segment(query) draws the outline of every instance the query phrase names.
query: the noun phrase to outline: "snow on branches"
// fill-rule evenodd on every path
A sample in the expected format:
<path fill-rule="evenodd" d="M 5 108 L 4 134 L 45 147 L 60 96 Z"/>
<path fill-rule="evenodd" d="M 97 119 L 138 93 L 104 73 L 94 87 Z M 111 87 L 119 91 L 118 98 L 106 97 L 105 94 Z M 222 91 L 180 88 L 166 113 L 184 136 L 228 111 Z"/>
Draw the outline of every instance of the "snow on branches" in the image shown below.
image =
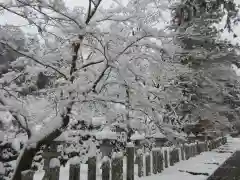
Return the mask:
<path fill-rule="evenodd" d="M 9 112 L 13 119 L 28 137 L 18 158 L 18 163 L 11 179 L 15 180 L 20 177 L 20 172 L 31 167 L 33 158 L 42 146 L 47 146 L 64 132 L 68 136 L 79 122 L 86 121 L 95 117 L 103 116 L 107 117 L 107 124 L 118 122 L 126 124 L 129 129 L 132 119 L 163 122 L 160 117 L 164 112 L 166 104 L 176 103 L 180 101 L 182 97 L 174 82 L 177 76 L 189 70 L 180 64 L 174 64 L 169 61 L 173 55 L 174 49 L 169 50 L 169 41 L 173 35 L 155 26 L 162 18 L 159 9 L 166 8 L 167 4 L 159 1 L 146 0 L 138 1 L 130 1 L 126 6 L 117 1 L 108 9 L 102 7 L 105 2 L 89 0 L 89 5 L 85 11 L 84 8 L 74 9 L 67 8 L 62 0 L 49 1 L 45 0 L 38 1 L 24 0 L 17 0 L 0 3 L 0 10 L 12 13 L 24 19 L 33 27 L 37 29 L 38 33 L 25 35 L 23 49 L 19 49 L 17 42 L 0 38 L 0 44 L 6 48 L 18 54 L 18 58 L 10 64 L 9 72 L 2 76 L 0 81 L 1 111 Z M 92 127 L 88 126 L 87 130 L 91 131 Z M 93 133 L 90 138 L 95 138 Z"/>

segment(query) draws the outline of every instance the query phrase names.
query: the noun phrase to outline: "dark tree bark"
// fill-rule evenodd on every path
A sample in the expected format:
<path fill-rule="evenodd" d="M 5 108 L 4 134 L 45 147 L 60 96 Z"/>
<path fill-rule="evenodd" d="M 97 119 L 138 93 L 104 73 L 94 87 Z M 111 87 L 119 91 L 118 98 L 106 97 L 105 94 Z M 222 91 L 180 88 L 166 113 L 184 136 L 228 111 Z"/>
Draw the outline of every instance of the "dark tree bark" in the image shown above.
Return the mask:
<path fill-rule="evenodd" d="M 17 161 L 17 165 L 15 171 L 13 175 L 12 180 L 21 180 L 21 172 L 27 170 L 31 169 L 31 164 L 32 166 L 33 159 L 36 154 L 40 149 L 43 145 L 50 145 L 51 142 L 62 134 L 62 129 L 63 129 L 68 125 L 70 117 L 69 118 L 69 113 L 71 110 L 71 108 L 69 108 L 68 111 L 67 115 L 66 115 L 62 117 L 63 123 L 61 129 L 57 129 L 49 134 L 49 135 L 40 140 L 37 144 L 36 148 L 30 148 L 26 145 L 19 156 Z"/>

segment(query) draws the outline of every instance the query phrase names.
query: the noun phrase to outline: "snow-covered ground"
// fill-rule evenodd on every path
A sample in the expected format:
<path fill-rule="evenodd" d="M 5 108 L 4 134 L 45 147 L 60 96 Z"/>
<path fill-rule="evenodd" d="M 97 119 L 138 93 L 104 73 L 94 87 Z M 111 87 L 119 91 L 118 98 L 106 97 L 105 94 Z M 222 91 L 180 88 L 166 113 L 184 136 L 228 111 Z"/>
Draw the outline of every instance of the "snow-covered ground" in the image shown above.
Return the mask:
<path fill-rule="evenodd" d="M 142 180 L 180 180 L 178 179 L 187 180 L 206 180 L 210 175 L 214 173 L 214 171 L 230 157 L 236 150 L 240 150 L 240 138 L 234 138 L 228 137 L 228 143 L 210 152 L 204 152 L 199 155 L 195 157 L 193 157 L 186 161 L 181 161 L 173 166 L 166 169 L 160 174 L 147 177 L 139 178 Z M 191 172 L 199 174 L 203 174 L 201 175 L 194 175 L 190 174 Z"/>
<path fill-rule="evenodd" d="M 222 164 L 237 150 L 240 150 L 240 138 L 234 138 L 228 137 L 228 143 L 210 152 L 204 152 L 197 156 L 193 157 L 188 160 L 181 161 L 173 166 L 165 169 L 161 174 L 145 177 L 139 178 L 137 175 L 137 165 L 135 165 L 135 180 L 176 180 L 180 179 L 189 180 L 205 180 Z M 69 176 L 69 163 L 65 167 L 61 167 L 60 172 L 60 180 L 67 180 Z M 80 180 L 87 180 L 87 176 L 88 168 L 86 164 L 81 164 L 81 175 Z M 41 180 L 44 174 L 43 170 L 39 172 L 35 173 L 34 180 Z M 101 174 L 100 161 L 97 167 L 97 180 L 101 180 Z M 124 164 L 123 170 L 124 168 L 123 174 L 124 180 L 126 179 L 126 158 Z M 190 173 L 194 173 L 199 175 L 194 175 Z"/>

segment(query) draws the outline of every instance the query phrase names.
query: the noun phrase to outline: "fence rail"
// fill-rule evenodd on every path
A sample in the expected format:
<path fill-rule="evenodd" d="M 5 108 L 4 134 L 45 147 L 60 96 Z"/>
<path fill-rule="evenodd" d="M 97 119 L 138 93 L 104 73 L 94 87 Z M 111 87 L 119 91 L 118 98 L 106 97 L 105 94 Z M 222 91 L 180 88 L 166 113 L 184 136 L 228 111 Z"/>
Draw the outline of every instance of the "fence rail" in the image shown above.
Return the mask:
<path fill-rule="evenodd" d="M 149 176 L 153 174 L 161 173 L 164 169 L 169 167 L 182 160 L 186 160 L 199 154 L 205 151 L 210 151 L 226 143 L 228 138 L 222 137 L 213 140 L 200 142 L 198 141 L 194 143 L 188 144 L 184 144 L 177 146 L 171 147 L 153 148 L 151 152 L 144 153 L 143 151 L 139 150 L 135 153 L 135 148 L 133 145 L 129 144 L 126 149 L 126 165 L 124 167 L 123 159 L 124 158 L 122 153 L 115 153 L 111 159 L 104 157 L 102 161 L 101 168 L 102 172 L 101 177 L 102 180 L 134 180 L 135 175 L 135 171 L 134 167 L 137 163 L 137 175 L 140 177 L 145 176 Z M 60 180 L 60 163 L 58 159 L 54 158 L 49 161 L 49 168 L 46 168 L 44 176 L 42 180 Z M 69 171 L 69 180 L 80 180 L 80 170 L 81 166 L 80 162 L 77 157 L 75 160 L 70 162 Z M 87 160 L 88 167 L 87 176 L 87 180 L 97 180 L 96 170 L 97 171 L 97 157 L 92 157 Z M 22 173 L 22 180 L 34 180 L 34 170 L 28 170 L 23 172 Z M 126 167 L 126 177 L 124 177 L 123 171 Z"/>

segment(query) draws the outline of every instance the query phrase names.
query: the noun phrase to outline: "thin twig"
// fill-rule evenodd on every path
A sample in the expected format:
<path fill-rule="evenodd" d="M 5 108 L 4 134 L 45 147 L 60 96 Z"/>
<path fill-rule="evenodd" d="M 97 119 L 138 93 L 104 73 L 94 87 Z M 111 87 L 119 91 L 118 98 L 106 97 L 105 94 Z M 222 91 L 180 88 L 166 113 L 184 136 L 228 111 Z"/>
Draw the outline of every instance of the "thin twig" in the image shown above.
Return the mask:
<path fill-rule="evenodd" d="M 82 69 L 88 67 L 92 65 L 98 64 L 104 62 L 104 60 L 99 60 L 101 61 L 91 62 L 83 65 L 77 70 Z"/>
<path fill-rule="evenodd" d="M 96 93 L 96 88 L 99 82 L 100 82 L 108 68 L 111 67 L 107 64 L 109 63 L 106 63 L 105 67 L 99 76 L 95 81 L 93 84 L 92 89 L 92 91 Z"/>

